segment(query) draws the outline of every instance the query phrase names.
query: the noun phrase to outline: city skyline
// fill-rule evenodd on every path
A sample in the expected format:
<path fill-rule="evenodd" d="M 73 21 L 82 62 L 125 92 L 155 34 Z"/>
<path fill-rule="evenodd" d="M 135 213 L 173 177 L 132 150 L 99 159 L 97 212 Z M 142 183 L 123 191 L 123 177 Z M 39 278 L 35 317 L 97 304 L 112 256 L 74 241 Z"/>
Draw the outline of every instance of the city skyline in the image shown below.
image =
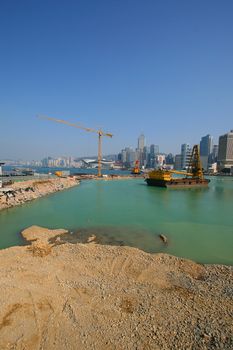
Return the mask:
<path fill-rule="evenodd" d="M 172 155 L 174 156 L 174 164 L 176 156 L 181 157 L 179 161 L 183 168 L 187 165 L 188 159 L 191 153 L 192 148 L 194 144 L 180 142 L 178 147 L 179 151 L 177 152 L 172 152 L 171 150 L 167 152 L 163 152 L 158 144 L 148 144 L 146 141 L 146 137 L 142 132 L 135 141 L 135 147 L 130 146 L 126 146 L 120 150 L 115 153 L 110 154 L 104 153 L 102 158 L 107 157 L 109 158 L 112 154 L 112 160 L 115 156 L 115 158 L 121 153 L 125 151 L 131 151 L 136 154 L 132 157 L 134 158 L 133 163 L 136 159 L 140 160 L 141 155 L 145 152 L 147 153 L 167 156 Z M 219 140 L 223 137 L 219 134 L 218 141 L 215 141 L 212 135 L 208 134 L 200 137 L 199 142 L 194 143 L 199 145 L 200 149 L 200 154 L 203 163 L 207 163 L 204 165 L 208 165 L 209 156 L 213 156 L 212 160 L 217 157 L 219 144 L 218 146 Z M 40 159 L 33 158 L 32 160 L 24 159 L 20 159 L 0 158 L 0 160 L 16 161 L 23 162 L 25 161 L 29 163 L 42 163 L 45 161 L 50 159 L 54 161 L 63 162 L 73 162 L 74 160 L 78 160 L 90 158 L 97 158 L 97 154 L 87 155 L 56 155 L 54 156 L 46 154 Z M 223 134 L 225 135 L 232 132 L 232 130 L 228 131 Z M 203 158 L 207 157 L 207 161 Z M 208 150 L 205 150 L 207 146 Z M 207 145 L 205 144 L 207 141 Z"/>

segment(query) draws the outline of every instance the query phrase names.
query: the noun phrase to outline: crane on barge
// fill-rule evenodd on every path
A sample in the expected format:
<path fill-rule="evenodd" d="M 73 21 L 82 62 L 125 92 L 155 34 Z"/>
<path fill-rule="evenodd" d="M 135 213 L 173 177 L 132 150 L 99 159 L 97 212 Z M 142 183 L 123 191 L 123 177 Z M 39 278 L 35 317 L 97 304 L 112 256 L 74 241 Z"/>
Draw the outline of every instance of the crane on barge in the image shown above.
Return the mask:
<path fill-rule="evenodd" d="M 65 120 L 55 118 L 44 116 L 39 115 L 38 118 L 48 120 L 55 122 L 60 123 L 73 127 L 81 129 L 85 131 L 90 132 L 97 133 L 98 135 L 98 177 L 101 177 L 102 175 L 101 171 L 102 165 L 101 160 L 102 162 L 102 137 L 104 136 L 112 138 L 113 134 L 111 133 L 104 132 L 102 129 L 96 130 L 92 128 L 88 128 L 75 123 L 72 123 Z"/>
<path fill-rule="evenodd" d="M 150 171 L 146 180 L 146 181 L 149 186 L 166 187 L 199 187 L 208 186 L 209 180 L 204 178 L 200 158 L 199 147 L 198 145 L 194 145 L 190 159 L 187 171 L 167 170 L 161 169 Z M 171 174 L 177 174 L 186 176 L 183 178 L 173 178 Z"/>

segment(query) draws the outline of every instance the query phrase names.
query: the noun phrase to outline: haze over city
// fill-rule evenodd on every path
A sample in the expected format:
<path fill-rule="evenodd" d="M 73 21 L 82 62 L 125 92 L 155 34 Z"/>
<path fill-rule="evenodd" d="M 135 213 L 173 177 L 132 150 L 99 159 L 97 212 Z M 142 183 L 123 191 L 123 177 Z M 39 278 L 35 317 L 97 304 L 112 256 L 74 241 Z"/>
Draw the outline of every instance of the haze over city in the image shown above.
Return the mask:
<path fill-rule="evenodd" d="M 219 136 L 232 129 L 233 61 L 233 46 L 232 1 L 171 1 L 161 2 L 149 0 L 145 2 L 139 1 L 114 1 L 110 0 L 90 1 L 15 1 L 1 2 L 0 9 L 0 38 L 1 42 L 0 87 L 1 105 L 0 109 L 1 133 L 0 144 L 1 158 L 41 159 L 46 155 L 56 156 L 61 155 L 84 156 L 97 154 L 97 137 L 93 134 L 47 121 L 37 120 L 36 115 L 41 114 L 76 122 L 81 122 L 84 126 L 103 129 L 114 134 L 112 139 L 104 138 L 102 151 L 106 154 L 117 153 L 126 146 L 135 147 L 138 135 L 143 132 L 146 136 L 147 144 L 158 144 L 162 152 L 179 153 L 181 143 L 198 143 L 203 135 L 212 134 L 216 143 Z"/>

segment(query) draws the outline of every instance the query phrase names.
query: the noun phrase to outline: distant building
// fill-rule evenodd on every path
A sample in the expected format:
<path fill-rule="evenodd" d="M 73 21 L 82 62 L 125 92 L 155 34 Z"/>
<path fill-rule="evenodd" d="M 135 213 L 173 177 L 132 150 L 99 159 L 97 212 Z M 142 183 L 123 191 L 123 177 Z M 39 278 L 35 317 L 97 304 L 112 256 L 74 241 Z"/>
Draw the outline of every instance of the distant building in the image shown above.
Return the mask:
<path fill-rule="evenodd" d="M 153 156 L 157 154 L 159 154 L 159 146 L 154 144 L 151 144 L 150 147 L 150 152 L 151 156 Z"/>
<path fill-rule="evenodd" d="M 145 138 L 144 134 L 141 134 L 138 139 L 138 148 L 142 153 L 145 146 Z"/>
<path fill-rule="evenodd" d="M 155 167 L 162 167 L 165 163 L 165 155 L 163 154 L 157 154 L 155 157 Z"/>
<path fill-rule="evenodd" d="M 155 168 L 155 157 L 158 153 L 159 155 L 159 146 L 154 144 L 151 144 L 150 147 L 149 153 L 148 166 L 153 168 L 154 166 Z"/>
<path fill-rule="evenodd" d="M 213 173 L 213 174 L 217 172 L 217 163 L 211 163 L 213 164 L 209 165 L 208 172 Z"/>
<path fill-rule="evenodd" d="M 208 166 L 211 162 L 211 157 L 213 146 L 213 137 L 208 134 L 208 135 L 202 137 L 200 143 L 200 155 L 203 169 L 206 170 L 208 170 Z"/>
<path fill-rule="evenodd" d="M 187 169 L 187 168 L 189 165 L 191 155 L 192 151 L 192 149 L 191 149 L 189 144 L 182 144 L 181 147 L 181 169 Z"/>
<path fill-rule="evenodd" d="M 233 130 L 230 131 L 230 132 L 226 134 L 219 137 L 219 141 L 218 160 L 218 167 L 220 171 L 224 169 L 229 169 L 229 173 L 230 171 L 230 170 L 233 165 Z"/>
<path fill-rule="evenodd" d="M 132 167 L 134 165 L 136 158 L 136 152 L 130 147 L 125 150 L 127 150 L 126 153 L 126 162 L 127 166 Z"/>
<path fill-rule="evenodd" d="M 210 155 L 209 163 L 212 164 L 217 162 L 218 156 L 218 145 L 213 145 L 212 153 Z"/>
<path fill-rule="evenodd" d="M 121 151 L 121 160 L 124 165 L 126 162 L 126 149 L 125 149 Z"/>
<path fill-rule="evenodd" d="M 170 153 L 166 156 L 165 161 L 166 159 L 166 164 L 170 165 L 173 164 L 174 164 L 174 157 L 172 153 Z"/>
<path fill-rule="evenodd" d="M 205 136 L 201 138 L 200 145 L 200 156 L 207 156 L 207 157 L 212 153 L 213 145 L 213 137 L 208 134 L 208 135 Z"/>
<path fill-rule="evenodd" d="M 182 168 L 182 158 L 181 154 L 177 154 L 179 155 L 175 155 L 175 159 L 174 168 L 176 170 L 181 170 Z"/>

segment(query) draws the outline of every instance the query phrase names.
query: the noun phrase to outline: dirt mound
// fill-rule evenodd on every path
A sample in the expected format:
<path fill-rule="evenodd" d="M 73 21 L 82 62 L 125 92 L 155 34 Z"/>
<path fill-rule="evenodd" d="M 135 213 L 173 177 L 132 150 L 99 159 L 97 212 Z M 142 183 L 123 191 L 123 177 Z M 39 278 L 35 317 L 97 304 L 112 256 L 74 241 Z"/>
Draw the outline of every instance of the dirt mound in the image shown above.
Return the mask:
<path fill-rule="evenodd" d="M 46 350 L 85 349 L 213 349 L 233 349 L 232 330 L 232 267 L 216 265 L 200 265 L 190 261 L 163 254 L 149 254 L 134 248 L 99 245 L 92 242 L 88 244 L 49 244 L 49 238 L 54 237 L 59 240 L 59 236 L 64 230 L 48 230 L 34 226 L 23 233 L 24 237 L 33 241 L 32 246 L 16 247 L 0 251 L 0 266 L 1 270 L 0 285 L 0 349 L 42 349 Z M 35 244 L 42 249 L 34 251 Z"/>

